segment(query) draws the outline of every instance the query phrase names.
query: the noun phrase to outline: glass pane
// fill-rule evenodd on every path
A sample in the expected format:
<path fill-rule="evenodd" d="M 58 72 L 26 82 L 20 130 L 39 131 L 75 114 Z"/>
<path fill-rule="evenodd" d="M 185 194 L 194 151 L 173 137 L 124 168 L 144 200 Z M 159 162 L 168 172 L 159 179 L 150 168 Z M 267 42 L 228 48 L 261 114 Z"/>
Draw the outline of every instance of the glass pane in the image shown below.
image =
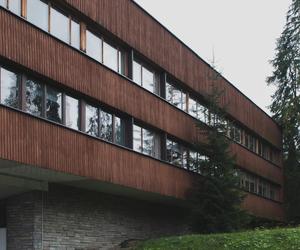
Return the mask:
<path fill-rule="evenodd" d="M 185 111 L 186 111 L 186 105 L 187 107 L 186 100 L 186 95 L 183 91 L 182 93 L 182 105 L 181 109 Z"/>
<path fill-rule="evenodd" d="M 149 155 L 153 156 L 154 154 L 154 134 L 153 132 L 146 129 L 142 129 L 143 135 L 143 153 Z"/>
<path fill-rule="evenodd" d="M 172 153 L 172 163 L 177 166 L 182 167 L 183 164 L 182 159 L 182 149 L 180 144 L 176 142 L 173 142 Z"/>
<path fill-rule="evenodd" d="M 89 31 L 87 29 L 86 34 L 86 51 L 87 55 L 88 55 L 94 59 L 100 62 L 102 62 L 101 57 L 102 59 L 102 48 L 101 39 Z"/>
<path fill-rule="evenodd" d="M 142 147 L 141 142 L 142 136 L 141 138 L 142 131 L 141 127 L 140 127 L 136 125 L 134 125 L 133 128 L 133 148 L 135 151 L 142 152 Z"/>
<path fill-rule="evenodd" d="M 100 111 L 100 137 L 105 140 L 112 142 L 113 140 L 113 129 L 112 114 L 102 111 Z"/>
<path fill-rule="evenodd" d="M 62 123 L 62 93 L 50 87 L 47 87 L 46 107 L 46 115 L 47 119 L 51 120 L 55 122 Z"/>
<path fill-rule="evenodd" d="M 166 99 L 169 103 L 173 103 L 173 89 L 174 89 L 172 85 L 167 82 L 166 83 Z"/>
<path fill-rule="evenodd" d="M 175 88 L 174 87 L 173 94 L 173 104 L 177 107 L 181 109 L 182 109 L 182 100 L 181 91 Z"/>
<path fill-rule="evenodd" d="M 43 92 L 43 88 L 42 85 L 36 82 L 31 80 L 27 80 L 26 83 L 26 112 L 38 116 L 42 116 Z"/>
<path fill-rule="evenodd" d="M 116 71 L 118 71 L 118 50 L 107 43 L 105 41 L 103 44 L 103 63 L 110 68 Z"/>
<path fill-rule="evenodd" d="M 141 85 L 141 72 L 142 68 L 140 64 L 135 61 L 133 63 L 133 81 L 140 85 Z"/>
<path fill-rule="evenodd" d="M 0 6 L 4 7 L 5 9 L 7 6 L 7 0 L 0 0 Z"/>
<path fill-rule="evenodd" d="M 79 23 L 76 22 L 72 20 L 71 23 L 71 44 L 74 48 L 79 49 L 80 49 L 80 27 Z"/>
<path fill-rule="evenodd" d="M 189 114 L 194 117 L 197 118 L 197 103 L 194 99 L 190 98 L 189 99 Z"/>
<path fill-rule="evenodd" d="M 39 0 L 27 0 L 27 20 L 38 27 L 46 31 L 48 31 L 48 5 L 43 2 Z"/>
<path fill-rule="evenodd" d="M 9 10 L 16 14 L 20 16 L 21 14 L 21 0 L 9 0 Z"/>
<path fill-rule="evenodd" d="M 66 121 L 66 126 L 74 129 L 79 130 L 79 100 L 69 96 L 66 96 L 66 117 L 65 115 Z"/>
<path fill-rule="evenodd" d="M 203 122 L 204 123 L 208 124 L 209 120 L 208 122 L 209 119 L 208 118 L 208 109 L 200 104 L 198 102 L 198 116 L 199 120 Z"/>
<path fill-rule="evenodd" d="M 123 142 L 125 142 L 124 137 L 124 126 L 123 122 L 120 117 L 115 117 L 115 143 L 120 144 L 118 145 L 122 145 L 126 144 Z"/>
<path fill-rule="evenodd" d="M 86 112 L 85 110 L 86 116 L 86 121 L 85 119 L 86 125 L 86 130 L 85 132 L 93 136 L 98 136 L 99 133 L 98 128 L 99 119 L 98 114 L 98 110 L 97 108 L 90 105 L 86 105 Z"/>
<path fill-rule="evenodd" d="M 197 169 L 198 171 L 198 153 L 194 151 L 190 150 L 189 153 L 189 168 L 191 171 L 198 172 Z"/>
<path fill-rule="evenodd" d="M 51 20 L 50 27 L 50 33 L 52 34 L 59 39 L 67 43 L 71 42 L 70 41 L 69 34 L 69 18 L 61 13 L 55 9 L 51 8 L 51 15 L 50 22 Z"/>
<path fill-rule="evenodd" d="M 172 141 L 167 139 L 166 142 L 167 157 L 167 161 L 171 163 L 172 161 L 172 147 L 173 143 Z"/>
<path fill-rule="evenodd" d="M 5 105 L 17 108 L 19 107 L 19 76 L 16 74 L 10 71 L 1 68 L 1 83 L 0 81 L 1 87 L 1 103 Z"/>
<path fill-rule="evenodd" d="M 146 89 L 152 92 L 153 93 L 155 92 L 155 88 L 154 75 L 153 73 L 144 67 L 142 67 L 142 86 Z"/>

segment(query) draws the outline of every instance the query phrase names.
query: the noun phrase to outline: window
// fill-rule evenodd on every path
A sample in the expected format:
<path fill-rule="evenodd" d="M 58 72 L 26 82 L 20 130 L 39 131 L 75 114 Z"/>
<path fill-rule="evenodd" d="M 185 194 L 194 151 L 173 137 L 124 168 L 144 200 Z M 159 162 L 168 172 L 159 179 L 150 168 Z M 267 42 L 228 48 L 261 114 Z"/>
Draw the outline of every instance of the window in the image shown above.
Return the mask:
<path fill-rule="evenodd" d="M 146 89 L 153 93 L 157 92 L 156 91 L 155 81 L 155 77 L 153 72 L 144 67 L 142 67 L 142 86 Z"/>
<path fill-rule="evenodd" d="M 100 62 L 102 62 L 101 57 L 102 59 L 102 42 L 100 38 L 88 30 L 86 32 L 86 51 L 87 55 Z"/>
<path fill-rule="evenodd" d="M 142 84 L 142 76 L 141 74 L 142 70 L 142 66 L 138 63 L 134 61 L 133 62 L 133 81 L 140 85 Z"/>
<path fill-rule="evenodd" d="M 123 120 L 121 118 L 114 116 L 114 125 L 115 123 L 114 130 L 114 143 L 125 146 L 125 129 Z"/>
<path fill-rule="evenodd" d="M 167 82 L 166 83 L 166 100 L 175 106 L 183 110 L 186 110 L 186 94 L 182 91 L 178 89 L 171 84 Z"/>
<path fill-rule="evenodd" d="M 42 116 L 43 102 L 43 86 L 37 82 L 29 79 L 26 82 L 26 112 L 27 112 L 36 116 Z"/>
<path fill-rule="evenodd" d="M 147 129 L 141 127 L 137 125 L 133 125 L 133 148 L 134 150 L 142 153 L 148 155 L 158 158 L 160 158 L 159 155 L 159 138 L 157 134 Z"/>
<path fill-rule="evenodd" d="M 78 23 L 73 20 L 71 20 L 71 46 L 72 46 L 77 49 L 80 49 L 80 27 L 79 23 Z"/>
<path fill-rule="evenodd" d="M 74 129 L 79 130 L 79 100 L 69 96 L 66 96 L 66 102 L 65 100 L 66 105 L 65 110 L 65 118 L 66 126 Z"/>
<path fill-rule="evenodd" d="M 86 127 L 86 131 L 84 131 L 90 135 L 98 137 L 99 133 L 99 113 L 98 108 L 95 107 L 91 105 L 85 105 L 86 111 L 85 109 L 86 118 L 85 123 Z"/>
<path fill-rule="evenodd" d="M 50 33 L 59 39 L 67 43 L 69 43 L 69 18 L 57 10 L 53 8 L 50 8 Z"/>
<path fill-rule="evenodd" d="M 1 83 L 0 81 L 1 87 L 0 91 L 1 99 L 1 103 L 8 106 L 15 108 L 19 108 L 19 80 L 20 76 L 19 76 L 15 73 L 7 70 L 3 68 L 1 68 L 1 73 L 0 71 L 1 79 Z"/>
<path fill-rule="evenodd" d="M 189 114 L 195 118 L 199 117 L 198 116 L 197 105 L 197 103 L 194 99 L 190 98 L 189 99 Z"/>
<path fill-rule="evenodd" d="M 167 161 L 179 167 L 181 167 L 187 169 L 187 149 L 183 146 L 177 142 L 172 141 L 168 139 L 167 140 L 166 144 L 167 150 Z"/>
<path fill-rule="evenodd" d="M 47 86 L 46 103 L 46 118 L 50 120 L 58 123 L 62 123 L 62 93 L 53 88 Z"/>
<path fill-rule="evenodd" d="M 195 151 L 191 150 L 189 152 L 189 162 L 188 160 L 189 164 L 188 163 L 189 167 L 189 171 L 190 170 L 197 173 L 201 173 L 200 164 L 199 153 Z"/>
<path fill-rule="evenodd" d="M 195 100 L 193 98 L 189 98 L 189 114 L 196 118 L 202 122 L 206 124 L 210 123 L 209 122 L 209 113 L 207 108 L 199 103 Z"/>
<path fill-rule="evenodd" d="M 118 72 L 119 63 L 118 58 L 118 50 L 107 43 L 105 42 L 103 42 L 103 61 L 104 65 L 105 65 L 117 72 Z"/>
<path fill-rule="evenodd" d="M 21 16 L 21 0 L 9 0 L 8 5 L 9 10 L 17 15 Z"/>
<path fill-rule="evenodd" d="M 38 27 L 44 30 L 44 31 L 48 31 L 48 5 L 42 1 L 38 0 L 27 0 L 27 20 Z"/>
<path fill-rule="evenodd" d="M 158 94 L 159 92 L 159 86 L 155 72 L 146 67 L 142 64 L 136 61 L 134 61 L 133 64 L 133 81 L 140 85 L 144 88 L 150 91 L 150 92 Z"/>
<path fill-rule="evenodd" d="M 112 142 L 113 140 L 113 118 L 112 114 L 105 112 L 101 110 L 100 113 L 100 138 L 101 138 L 108 141 Z"/>

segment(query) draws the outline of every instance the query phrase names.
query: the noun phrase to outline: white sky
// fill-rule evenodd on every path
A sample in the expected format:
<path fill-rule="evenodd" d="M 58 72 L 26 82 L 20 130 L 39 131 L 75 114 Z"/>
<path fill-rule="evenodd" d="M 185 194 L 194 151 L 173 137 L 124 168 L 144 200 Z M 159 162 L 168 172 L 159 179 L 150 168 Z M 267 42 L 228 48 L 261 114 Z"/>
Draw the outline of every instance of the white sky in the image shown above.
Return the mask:
<path fill-rule="evenodd" d="M 134 0 L 159 21 L 207 62 L 211 64 L 214 50 L 216 67 L 225 77 L 260 107 L 268 113 L 270 113 L 267 107 L 271 102 L 271 96 L 274 91 L 274 87 L 266 85 L 266 77 L 270 75 L 272 70 L 269 60 L 273 59 L 275 54 L 276 39 L 279 38 L 285 24 L 286 16 L 291 0 L 176 0 Z"/>

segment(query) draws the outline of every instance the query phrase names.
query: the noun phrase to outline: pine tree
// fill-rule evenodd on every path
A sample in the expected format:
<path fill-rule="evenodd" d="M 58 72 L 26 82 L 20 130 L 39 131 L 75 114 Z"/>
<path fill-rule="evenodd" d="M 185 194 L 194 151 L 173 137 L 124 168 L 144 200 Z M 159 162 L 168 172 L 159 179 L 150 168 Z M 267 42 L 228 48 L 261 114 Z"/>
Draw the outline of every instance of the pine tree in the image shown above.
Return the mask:
<path fill-rule="evenodd" d="M 271 61 L 274 69 L 272 76 L 267 79 L 268 83 L 276 85 L 276 92 L 272 97 L 271 112 L 274 113 L 274 119 L 281 125 L 283 132 L 284 171 L 286 179 L 285 194 L 288 220 L 300 223 L 300 197 L 297 193 L 300 188 L 300 115 L 300 0 L 292 0 L 292 3 L 287 14 L 286 24 L 282 33 L 277 43 L 275 59 Z"/>
<path fill-rule="evenodd" d="M 237 169 L 235 169 L 235 157 L 229 152 L 230 142 L 226 137 L 227 125 L 225 119 L 225 113 L 221 106 L 220 101 L 223 91 L 219 91 L 217 87 L 217 79 L 214 78 L 211 90 L 211 94 L 207 96 L 209 113 L 209 120 L 210 128 L 201 123 L 197 125 L 202 136 L 207 138 L 206 143 L 196 143 L 197 151 L 204 153 L 208 158 L 206 161 L 198 162 L 202 177 L 197 179 L 190 193 L 190 200 L 192 208 L 192 226 L 195 231 L 201 233 L 224 232 L 238 230 L 246 220 L 246 213 L 240 208 L 245 194 L 239 189 L 239 178 Z M 219 78 L 219 74 L 213 77 Z"/>

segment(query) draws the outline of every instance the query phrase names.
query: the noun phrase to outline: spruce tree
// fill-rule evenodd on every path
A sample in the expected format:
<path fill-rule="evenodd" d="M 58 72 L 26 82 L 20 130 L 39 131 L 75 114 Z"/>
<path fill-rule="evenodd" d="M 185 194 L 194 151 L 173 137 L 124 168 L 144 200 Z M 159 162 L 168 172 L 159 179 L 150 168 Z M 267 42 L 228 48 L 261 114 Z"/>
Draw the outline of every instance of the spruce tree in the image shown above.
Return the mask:
<path fill-rule="evenodd" d="M 239 189 L 239 180 L 238 171 L 235 167 L 235 158 L 230 151 L 230 142 L 226 136 L 228 125 L 225 121 L 225 113 L 224 108 L 221 108 L 220 99 L 223 93 L 218 89 L 217 85 L 219 74 L 215 73 L 210 95 L 207 96 L 209 113 L 209 129 L 206 124 L 200 123 L 197 124 L 202 137 L 206 137 L 206 142 L 202 143 L 196 143 L 197 151 L 203 153 L 208 157 L 206 161 L 197 162 L 193 165 L 198 165 L 202 176 L 197 178 L 190 193 L 190 199 L 192 210 L 191 217 L 193 230 L 200 233 L 225 232 L 239 230 L 247 218 L 245 212 L 240 208 L 245 194 Z"/>
<path fill-rule="evenodd" d="M 274 115 L 274 119 L 281 125 L 283 133 L 284 172 L 286 181 L 285 188 L 285 201 L 288 220 L 300 223 L 300 197 L 298 193 L 300 189 L 300 129 L 300 44 L 300 0 L 292 0 L 292 3 L 287 14 L 286 24 L 282 33 L 277 42 L 276 53 L 275 57 L 271 62 L 273 66 L 274 70 L 271 76 L 267 79 L 268 83 L 276 85 L 276 91 L 272 98 L 272 103 L 270 107 L 271 111 Z"/>

